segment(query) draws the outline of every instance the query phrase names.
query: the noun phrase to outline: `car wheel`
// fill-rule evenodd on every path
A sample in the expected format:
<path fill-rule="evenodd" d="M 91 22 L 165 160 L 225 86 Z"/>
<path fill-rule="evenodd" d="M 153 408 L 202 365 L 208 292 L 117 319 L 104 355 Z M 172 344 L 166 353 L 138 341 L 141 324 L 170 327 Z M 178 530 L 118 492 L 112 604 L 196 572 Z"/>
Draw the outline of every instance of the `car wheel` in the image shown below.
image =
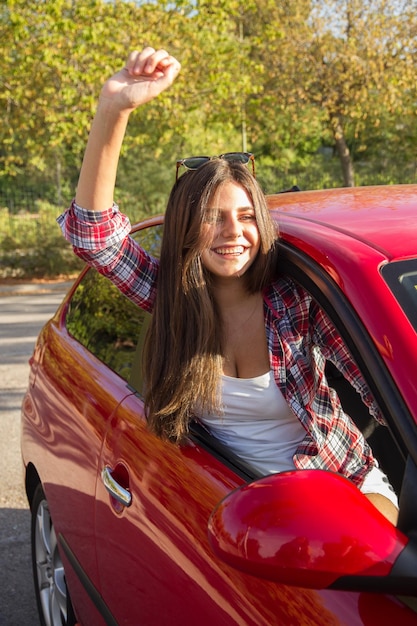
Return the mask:
<path fill-rule="evenodd" d="M 36 597 L 40 619 L 42 626 L 74 626 L 76 622 L 66 583 L 64 567 L 59 553 L 57 540 L 47 501 L 41 485 L 39 484 L 35 492 L 31 509 L 31 540 L 33 573 Z"/>

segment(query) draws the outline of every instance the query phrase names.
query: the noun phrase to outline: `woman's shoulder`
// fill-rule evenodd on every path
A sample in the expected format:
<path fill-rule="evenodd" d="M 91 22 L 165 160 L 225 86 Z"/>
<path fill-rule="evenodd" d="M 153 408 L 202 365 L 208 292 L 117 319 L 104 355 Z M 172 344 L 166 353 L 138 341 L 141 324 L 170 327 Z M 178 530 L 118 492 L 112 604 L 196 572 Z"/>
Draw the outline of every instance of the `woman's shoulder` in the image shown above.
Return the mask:
<path fill-rule="evenodd" d="M 270 307 L 278 312 L 283 309 L 304 308 L 308 309 L 311 301 L 311 297 L 305 289 L 290 277 L 287 275 L 278 275 L 265 290 L 264 295 L 265 299 Z"/>

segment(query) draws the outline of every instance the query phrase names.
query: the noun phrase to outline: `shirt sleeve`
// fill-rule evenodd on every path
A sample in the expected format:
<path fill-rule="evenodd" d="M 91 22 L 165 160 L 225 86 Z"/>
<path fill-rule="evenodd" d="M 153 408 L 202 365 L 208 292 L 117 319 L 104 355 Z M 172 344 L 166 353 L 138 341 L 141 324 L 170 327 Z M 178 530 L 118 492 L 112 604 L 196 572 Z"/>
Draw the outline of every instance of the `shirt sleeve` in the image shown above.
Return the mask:
<path fill-rule="evenodd" d="M 78 206 L 74 200 L 68 210 L 63 213 L 58 217 L 57 221 L 65 238 L 76 248 L 94 251 L 102 250 L 121 242 L 130 233 L 131 227 L 129 219 L 127 216 L 121 213 L 117 204 L 113 204 L 111 208 L 101 211 L 91 211 Z"/>
<path fill-rule="evenodd" d="M 314 341 L 320 348 L 323 355 L 327 360 L 331 361 L 344 377 L 354 388 L 359 394 L 370 413 L 378 422 L 385 425 L 385 421 L 360 371 L 340 335 L 336 330 L 333 324 L 321 308 L 313 300 L 310 311 L 312 319 Z"/>
<path fill-rule="evenodd" d="M 142 308 L 148 311 L 152 310 L 156 294 L 156 285 L 159 266 L 159 261 L 147 253 L 130 235 L 131 225 L 128 217 L 119 211 L 119 207 L 115 204 L 108 209 L 101 211 L 90 211 L 79 206 L 73 201 L 69 209 L 59 216 L 57 221 L 65 238 L 70 242 L 76 255 L 112 281 L 119 290 Z"/>

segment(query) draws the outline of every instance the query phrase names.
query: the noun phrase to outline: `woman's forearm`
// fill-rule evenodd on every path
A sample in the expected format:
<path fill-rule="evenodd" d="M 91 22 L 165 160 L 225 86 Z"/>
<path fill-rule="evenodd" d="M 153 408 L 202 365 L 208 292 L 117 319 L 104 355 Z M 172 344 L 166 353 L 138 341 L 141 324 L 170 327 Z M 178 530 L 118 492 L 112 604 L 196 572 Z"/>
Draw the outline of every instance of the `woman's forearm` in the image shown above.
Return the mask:
<path fill-rule="evenodd" d="M 76 194 L 76 203 L 84 208 L 94 211 L 100 211 L 108 208 L 112 205 L 118 165 L 121 148 L 125 134 L 130 112 L 126 110 L 120 111 L 108 100 L 104 98 L 99 100 L 97 111 L 93 121 L 81 169 Z"/>

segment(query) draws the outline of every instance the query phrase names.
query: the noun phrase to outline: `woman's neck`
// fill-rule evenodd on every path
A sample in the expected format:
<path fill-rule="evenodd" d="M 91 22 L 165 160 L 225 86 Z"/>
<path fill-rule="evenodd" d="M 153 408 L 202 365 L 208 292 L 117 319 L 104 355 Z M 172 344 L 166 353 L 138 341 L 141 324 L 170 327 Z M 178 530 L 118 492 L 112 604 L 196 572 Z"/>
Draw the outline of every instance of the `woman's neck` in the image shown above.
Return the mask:
<path fill-rule="evenodd" d="M 213 289 L 213 295 L 224 323 L 228 322 L 233 324 L 233 320 L 239 320 L 247 317 L 247 310 L 252 311 L 256 303 L 263 299 L 261 292 L 249 293 L 246 288 L 245 282 L 240 279 L 235 280 L 221 281 L 217 281 Z"/>
<path fill-rule="evenodd" d="M 254 294 L 251 294 L 247 291 L 245 283 L 240 277 L 235 279 L 224 280 L 218 279 L 213 283 L 213 296 L 220 310 L 225 310 L 240 307 L 252 299 Z"/>

